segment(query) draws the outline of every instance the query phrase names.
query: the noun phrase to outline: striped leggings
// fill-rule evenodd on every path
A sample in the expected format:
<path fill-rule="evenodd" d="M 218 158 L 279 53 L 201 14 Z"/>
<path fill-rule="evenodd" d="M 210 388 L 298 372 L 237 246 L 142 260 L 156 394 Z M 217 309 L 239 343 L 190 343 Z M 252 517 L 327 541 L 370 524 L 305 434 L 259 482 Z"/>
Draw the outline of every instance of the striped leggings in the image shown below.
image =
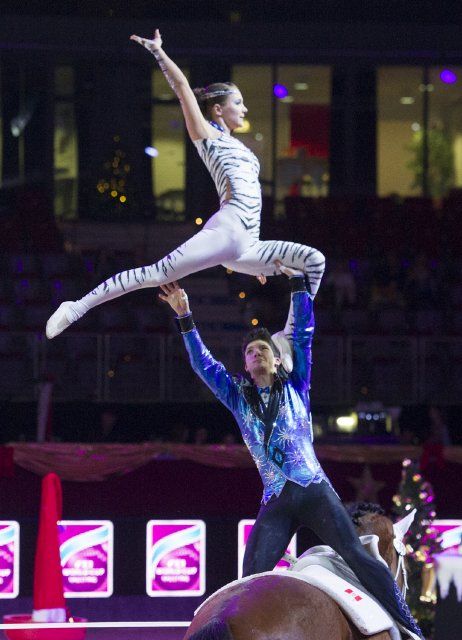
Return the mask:
<path fill-rule="evenodd" d="M 188 275 L 214 266 L 221 265 L 234 271 L 254 276 L 263 275 L 268 276 L 277 275 L 278 271 L 274 263 L 278 260 L 287 266 L 302 270 L 306 276 L 307 284 L 312 295 L 316 294 L 324 271 L 325 261 L 323 254 L 316 249 L 297 243 L 282 241 L 264 241 L 258 240 L 246 231 L 232 204 L 225 204 L 218 212 L 211 217 L 200 231 L 176 249 L 157 262 L 150 265 L 126 270 L 115 275 L 98 285 L 95 289 L 73 304 L 73 310 L 77 319 L 93 307 L 140 288 L 155 287 L 181 279 Z"/>

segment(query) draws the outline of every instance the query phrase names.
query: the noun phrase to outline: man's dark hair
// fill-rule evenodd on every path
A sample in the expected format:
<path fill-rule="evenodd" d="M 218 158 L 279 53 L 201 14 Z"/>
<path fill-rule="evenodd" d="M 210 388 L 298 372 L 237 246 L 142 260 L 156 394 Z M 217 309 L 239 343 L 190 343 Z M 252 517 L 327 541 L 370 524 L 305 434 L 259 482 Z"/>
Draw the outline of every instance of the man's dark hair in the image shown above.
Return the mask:
<path fill-rule="evenodd" d="M 360 518 L 369 513 L 376 513 L 380 515 L 384 515 L 385 513 L 384 509 L 380 505 L 373 503 L 360 502 L 348 505 L 347 510 L 355 526 L 358 527 Z"/>
<path fill-rule="evenodd" d="M 252 342 L 257 340 L 261 340 L 269 344 L 273 352 L 276 357 L 280 357 L 280 352 L 276 345 L 272 339 L 271 335 L 267 329 L 263 327 L 259 328 L 253 329 L 246 334 L 242 342 L 242 352 L 244 356 L 246 351 L 247 345 Z"/>

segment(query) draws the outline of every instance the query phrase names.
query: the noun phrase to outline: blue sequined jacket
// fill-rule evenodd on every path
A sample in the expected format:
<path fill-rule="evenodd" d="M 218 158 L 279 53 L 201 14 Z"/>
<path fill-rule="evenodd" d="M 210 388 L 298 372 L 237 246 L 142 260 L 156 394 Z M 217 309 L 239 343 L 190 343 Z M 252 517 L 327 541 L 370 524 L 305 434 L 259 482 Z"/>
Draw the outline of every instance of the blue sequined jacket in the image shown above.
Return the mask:
<path fill-rule="evenodd" d="M 256 464 L 264 485 L 262 501 L 265 505 L 274 493 L 278 497 L 288 479 L 304 487 L 313 482 L 328 481 L 316 457 L 312 444 L 313 438 L 309 394 L 312 361 L 311 350 L 315 323 L 314 321 L 313 302 L 306 290 L 293 292 L 294 320 L 293 340 L 294 358 L 293 370 L 286 379 L 280 378 L 281 390 L 277 415 L 265 440 L 265 426 L 249 402 L 249 388 L 253 385 L 244 377 L 231 375 L 220 361 L 215 360 L 203 343 L 196 327 L 184 332 L 183 336 L 193 369 L 209 387 L 217 398 L 232 412 L 238 424 L 245 442 Z"/>

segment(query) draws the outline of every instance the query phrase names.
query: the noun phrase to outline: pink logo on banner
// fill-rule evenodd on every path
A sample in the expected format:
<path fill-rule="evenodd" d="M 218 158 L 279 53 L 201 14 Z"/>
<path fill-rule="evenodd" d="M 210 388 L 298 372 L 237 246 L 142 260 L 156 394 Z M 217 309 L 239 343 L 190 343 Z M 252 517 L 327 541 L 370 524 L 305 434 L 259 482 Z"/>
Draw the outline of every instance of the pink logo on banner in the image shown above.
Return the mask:
<path fill-rule="evenodd" d="M 0 521 L 0 599 L 6 599 L 17 598 L 19 591 L 19 524 L 14 521 Z"/>
<path fill-rule="evenodd" d="M 238 578 L 242 577 L 243 567 L 243 561 L 245 550 L 250 533 L 255 522 L 253 519 L 244 519 L 239 522 L 238 527 Z M 293 556 L 296 556 L 296 535 L 294 535 L 287 549 L 287 553 Z M 289 567 L 289 563 L 285 560 L 281 559 L 275 567 L 276 570 L 285 570 Z"/>
<path fill-rule="evenodd" d="M 438 537 L 440 540 L 441 546 L 443 553 L 462 555 L 462 520 L 458 519 L 438 520 L 433 521 L 431 525 L 431 529 L 436 530 Z"/>
<path fill-rule="evenodd" d="M 112 595 L 113 589 L 113 524 L 109 521 L 59 521 L 58 526 L 60 551 L 65 597 L 75 598 L 82 597 L 108 597 Z"/>
<path fill-rule="evenodd" d="M 146 570 L 146 590 L 148 595 L 152 597 L 198 596 L 205 594 L 205 522 L 198 520 L 150 520 L 147 525 Z"/>

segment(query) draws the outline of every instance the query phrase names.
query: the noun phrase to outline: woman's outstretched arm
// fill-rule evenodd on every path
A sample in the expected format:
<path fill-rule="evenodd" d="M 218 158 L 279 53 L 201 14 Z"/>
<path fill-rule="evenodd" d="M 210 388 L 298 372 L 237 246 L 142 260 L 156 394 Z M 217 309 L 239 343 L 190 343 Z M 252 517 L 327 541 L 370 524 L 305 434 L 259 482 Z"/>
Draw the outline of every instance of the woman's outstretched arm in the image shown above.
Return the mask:
<path fill-rule="evenodd" d="M 142 38 L 134 34 L 129 38 L 140 44 L 153 54 L 157 62 L 167 81 L 179 99 L 185 120 L 186 126 L 190 137 L 193 141 L 198 139 L 219 137 L 219 133 L 212 126 L 208 124 L 201 111 L 196 98 L 185 75 L 172 59 L 170 59 L 162 48 L 162 39 L 159 30 L 156 28 L 153 39 Z"/>

